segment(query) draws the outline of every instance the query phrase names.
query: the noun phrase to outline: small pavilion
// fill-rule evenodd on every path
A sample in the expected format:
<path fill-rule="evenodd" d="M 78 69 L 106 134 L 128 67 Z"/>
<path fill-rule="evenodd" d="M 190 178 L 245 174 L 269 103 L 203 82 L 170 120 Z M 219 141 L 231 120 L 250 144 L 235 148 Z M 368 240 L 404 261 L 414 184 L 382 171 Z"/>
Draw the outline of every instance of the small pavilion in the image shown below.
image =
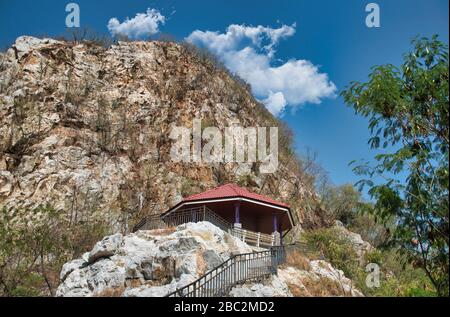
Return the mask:
<path fill-rule="evenodd" d="M 269 197 L 254 193 L 246 189 L 233 184 L 228 184 L 196 194 L 187 197 L 160 216 L 163 218 L 180 213 L 184 210 L 191 210 L 204 207 L 216 214 L 229 223 L 234 224 L 234 228 L 240 229 L 260 234 L 279 234 L 280 242 L 282 244 L 282 238 L 294 225 L 294 220 L 290 208 L 287 204 L 275 200 Z"/>

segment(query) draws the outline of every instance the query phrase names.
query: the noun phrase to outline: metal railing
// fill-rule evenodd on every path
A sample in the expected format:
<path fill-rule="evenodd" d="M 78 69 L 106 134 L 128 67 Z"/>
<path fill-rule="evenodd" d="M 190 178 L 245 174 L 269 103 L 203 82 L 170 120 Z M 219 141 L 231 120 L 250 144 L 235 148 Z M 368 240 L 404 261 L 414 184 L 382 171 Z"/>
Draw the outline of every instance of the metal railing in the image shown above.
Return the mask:
<path fill-rule="evenodd" d="M 231 234 L 236 237 L 240 239 L 250 245 L 258 247 L 269 248 L 276 245 L 280 245 L 280 240 L 279 235 L 271 234 L 266 234 L 258 232 L 255 232 L 244 229 L 233 227 L 231 230 Z"/>
<path fill-rule="evenodd" d="M 284 246 L 275 246 L 265 251 L 234 255 L 224 262 L 195 281 L 167 295 L 167 297 L 220 297 L 227 296 L 231 289 L 237 285 L 246 282 L 254 280 L 261 280 L 273 274 L 277 274 L 277 270 L 279 265 L 285 262 L 286 255 Z"/>
<path fill-rule="evenodd" d="M 139 230 L 146 230 L 163 229 L 168 227 L 168 226 L 161 218 L 159 214 L 155 214 L 157 215 L 153 215 L 147 216 L 134 226 L 132 232 L 135 232 Z"/>
<path fill-rule="evenodd" d="M 146 230 L 161 229 L 180 225 L 185 223 L 194 222 L 208 221 L 217 226 L 223 230 L 228 232 L 232 228 L 231 224 L 205 206 L 197 207 L 179 210 L 167 215 L 160 214 L 147 216 L 133 227 L 133 232 L 140 230 Z"/>
<path fill-rule="evenodd" d="M 148 216 L 135 225 L 132 232 L 139 230 L 147 230 L 160 229 L 177 226 L 185 223 L 207 221 L 213 224 L 250 245 L 258 247 L 268 248 L 280 244 L 280 239 L 279 235 L 273 234 L 266 234 L 235 227 L 226 220 L 204 205 L 202 206 L 179 210 L 167 215 L 154 215 Z"/>
<path fill-rule="evenodd" d="M 172 226 L 177 226 L 181 224 L 192 222 L 197 223 L 195 222 L 207 221 L 215 225 L 223 230 L 227 232 L 232 229 L 232 225 L 226 220 L 203 205 L 204 206 L 179 210 L 165 216 L 161 216 L 161 218 L 167 225 Z"/>

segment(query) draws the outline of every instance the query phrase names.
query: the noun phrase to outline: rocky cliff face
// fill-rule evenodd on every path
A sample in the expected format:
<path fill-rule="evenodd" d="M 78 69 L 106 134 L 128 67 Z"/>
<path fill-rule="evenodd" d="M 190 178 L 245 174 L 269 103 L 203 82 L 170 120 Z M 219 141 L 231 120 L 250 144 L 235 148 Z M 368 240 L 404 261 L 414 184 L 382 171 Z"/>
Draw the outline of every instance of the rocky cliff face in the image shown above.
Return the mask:
<path fill-rule="evenodd" d="M 205 126 L 213 126 L 223 129 L 236 123 L 242 127 L 280 125 L 251 95 L 248 88 L 204 56 L 183 45 L 165 42 L 120 42 L 108 48 L 89 42 L 76 43 L 20 36 L 8 51 L 0 55 L 0 208 L 30 208 L 46 203 L 66 213 L 76 221 L 89 213 L 99 212 L 124 230 L 144 215 L 163 211 L 180 200 L 181 196 L 200 191 L 227 182 L 237 182 L 253 190 L 291 203 L 303 227 L 312 227 L 323 224 L 323 220 L 314 203 L 314 195 L 306 175 L 288 147 L 288 135 L 282 132 L 280 137 L 280 165 L 276 174 L 258 174 L 257 164 L 223 164 L 173 163 L 169 156 L 171 145 L 169 134 L 173 126 L 191 127 L 194 118 L 200 118 Z"/>
<path fill-rule="evenodd" d="M 190 283 L 202 275 L 220 264 L 234 254 L 253 252 L 248 245 L 218 228 L 208 222 L 184 224 L 172 229 L 143 231 L 125 236 L 118 234 L 106 237 L 80 258 L 64 264 L 60 275 L 61 283 L 57 291 L 56 296 L 114 296 L 139 297 L 164 296 Z M 299 268 L 286 265 L 279 269 L 278 276 L 273 276 L 261 283 L 250 283 L 238 286 L 231 290 L 230 296 L 258 296 L 262 297 L 279 296 L 362 296 L 360 292 L 352 287 L 351 281 L 344 276 L 343 272 L 335 269 L 327 261 L 307 261 L 307 267 Z"/>

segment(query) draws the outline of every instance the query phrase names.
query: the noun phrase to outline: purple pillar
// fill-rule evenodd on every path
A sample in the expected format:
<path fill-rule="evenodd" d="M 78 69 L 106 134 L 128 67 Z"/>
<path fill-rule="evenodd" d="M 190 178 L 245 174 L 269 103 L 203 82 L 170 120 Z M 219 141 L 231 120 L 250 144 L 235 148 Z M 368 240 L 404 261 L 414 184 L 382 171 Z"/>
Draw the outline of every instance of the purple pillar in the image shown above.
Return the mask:
<path fill-rule="evenodd" d="M 280 222 L 279 225 L 279 230 L 278 230 L 280 234 L 280 245 L 283 245 L 283 235 L 282 226 Z"/>
<path fill-rule="evenodd" d="M 236 202 L 235 205 L 235 224 L 239 224 L 240 222 L 240 202 Z"/>
<path fill-rule="evenodd" d="M 273 217 L 273 232 L 278 232 L 278 218 L 276 214 L 274 212 Z"/>

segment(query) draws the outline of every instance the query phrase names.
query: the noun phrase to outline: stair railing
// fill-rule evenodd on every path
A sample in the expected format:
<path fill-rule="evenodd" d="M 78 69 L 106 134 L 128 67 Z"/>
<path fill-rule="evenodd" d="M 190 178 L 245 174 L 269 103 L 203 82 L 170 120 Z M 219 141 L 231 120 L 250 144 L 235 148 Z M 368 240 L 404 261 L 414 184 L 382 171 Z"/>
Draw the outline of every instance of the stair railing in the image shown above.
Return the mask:
<path fill-rule="evenodd" d="M 193 282 L 167 295 L 167 297 L 220 297 L 227 296 L 230 290 L 237 285 L 250 281 L 257 281 L 262 280 L 273 274 L 277 274 L 277 270 L 279 265 L 285 262 L 286 258 L 285 250 L 284 246 L 276 246 L 266 251 L 234 255 L 221 264 Z"/>

